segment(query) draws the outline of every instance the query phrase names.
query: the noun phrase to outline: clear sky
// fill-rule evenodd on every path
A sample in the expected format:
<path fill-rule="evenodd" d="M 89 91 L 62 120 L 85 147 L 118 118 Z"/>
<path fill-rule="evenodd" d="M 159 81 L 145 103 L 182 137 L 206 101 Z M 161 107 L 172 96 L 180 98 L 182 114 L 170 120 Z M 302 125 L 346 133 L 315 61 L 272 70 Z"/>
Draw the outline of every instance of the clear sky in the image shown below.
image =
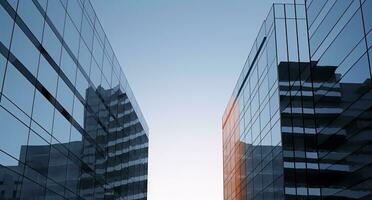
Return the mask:
<path fill-rule="evenodd" d="M 224 110 L 260 26 L 268 12 L 273 0 L 91 0 L 117 56 L 125 72 L 150 129 L 149 170 L 149 200 L 223 200 L 221 123 Z"/>

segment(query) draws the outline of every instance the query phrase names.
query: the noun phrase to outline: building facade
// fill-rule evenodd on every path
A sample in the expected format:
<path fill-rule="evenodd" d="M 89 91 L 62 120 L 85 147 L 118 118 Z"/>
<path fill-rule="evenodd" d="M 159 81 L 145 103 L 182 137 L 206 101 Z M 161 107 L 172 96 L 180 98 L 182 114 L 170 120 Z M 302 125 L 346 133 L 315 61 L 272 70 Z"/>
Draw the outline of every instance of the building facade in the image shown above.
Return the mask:
<path fill-rule="evenodd" d="M 1 0 L 0 5 L 0 166 L 0 199 L 116 199 L 143 200 L 147 199 L 148 127 L 124 74 L 89 0 Z"/>
<path fill-rule="evenodd" d="M 363 200 L 372 199 L 372 120 L 371 116 L 372 102 L 371 67 L 372 17 L 369 11 L 372 7 L 372 0 L 348 1 L 338 0 L 326 1 L 311 0 L 288 4 L 275 4 L 270 11 L 267 18 L 263 24 L 234 90 L 230 101 L 226 109 L 223 119 L 224 200 L 247 199 L 348 199 L 358 199 Z"/>

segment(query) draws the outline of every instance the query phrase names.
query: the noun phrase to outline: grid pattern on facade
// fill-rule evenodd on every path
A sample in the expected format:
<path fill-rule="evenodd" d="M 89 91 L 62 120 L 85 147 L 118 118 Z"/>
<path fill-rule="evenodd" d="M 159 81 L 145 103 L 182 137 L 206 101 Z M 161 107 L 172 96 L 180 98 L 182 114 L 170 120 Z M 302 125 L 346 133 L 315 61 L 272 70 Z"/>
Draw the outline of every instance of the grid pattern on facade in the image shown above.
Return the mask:
<path fill-rule="evenodd" d="M 148 128 L 122 70 L 95 13 L 89 0 L 33 0 L 27 1 L 5 0 L 0 2 L 0 126 L 2 127 L 0 143 L 0 199 L 19 199 L 44 197 L 52 199 L 105 198 L 147 199 L 147 170 Z"/>
<path fill-rule="evenodd" d="M 303 5 L 275 5 L 269 15 L 273 12 L 273 20 L 267 19 L 264 24 L 274 20 L 275 46 L 270 48 L 270 34 L 259 34 L 253 49 L 241 74 L 223 118 L 224 180 L 224 199 L 355 199 L 366 200 L 372 198 L 371 181 L 371 130 L 372 120 L 370 116 L 372 107 L 371 94 L 371 38 L 372 17 L 369 11 L 372 10 L 372 0 L 347 1 L 339 0 L 326 1 L 309 0 Z M 255 100 L 255 94 L 249 93 L 247 99 L 244 87 L 258 88 L 262 85 L 259 79 L 250 85 L 251 74 L 257 75 L 253 67 L 261 62 L 255 58 L 259 41 L 264 41 L 267 49 L 274 49 L 276 61 L 268 72 L 276 71 L 268 83 L 277 83 L 277 96 L 275 100 L 280 106 L 278 143 L 273 143 L 275 134 L 271 133 L 271 146 L 266 146 L 263 142 L 267 131 L 262 121 L 273 121 L 270 101 L 270 115 L 263 115 L 261 108 L 265 106 L 265 100 L 259 97 L 263 96 L 258 92 L 259 99 Z M 281 175 L 280 184 L 276 190 L 271 181 L 276 169 Z M 266 154 L 276 148 L 275 144 L 279 144 L 277 161 Z M 252 115 L 252 110 L 259 110 L 259 117 L 254 121 L 255 111 Z M 251 107 L 247 124 L 247 107 Z M 266 165 L 269 170 L 260 171 Z M 255 126 L 260 128 L 248 129 Z"/>
<path fill-rule="evenodd" d="M 224 116 L 223 122 L 224 168 L 224 193 L 225 199 L 283 199 L 283 180 L 282 147 L 279 105 L 278 74 L 277 66 L 284 61 L 299 59 L 306 59 L 306 54 L 297 54 L 298 44 L 287 45 L 287 41 L 305 40 L 304 36 L 297 37 L 305 32 L 296 32 L 297 26 L 302 26 L 302 30 L 306 30 L 304 5 L 282 4 L 275 4 L 270 11 L 268 16 L 262 26 L 244 67 Z"/>

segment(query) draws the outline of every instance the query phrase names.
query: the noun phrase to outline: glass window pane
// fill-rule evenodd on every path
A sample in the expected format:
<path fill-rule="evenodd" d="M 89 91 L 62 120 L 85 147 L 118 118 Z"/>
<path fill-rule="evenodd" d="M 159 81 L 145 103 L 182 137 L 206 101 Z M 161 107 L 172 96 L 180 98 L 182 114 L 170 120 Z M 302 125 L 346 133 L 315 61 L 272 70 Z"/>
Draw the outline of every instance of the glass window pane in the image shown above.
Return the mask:
<path fill-rule="evenodd" d="M 0 149 L 10 155 L 19 160 L 25 161 L 21 157 L 23 151 L 25 152 L 28 138 L 28 128 L 2 108 L 0 106 L 0 126 L 2 129 L 1 133 L 3 139 L 0 140 Z M 0 162 L 15 166 L 18 165 L 18 161 L 11 159 L 7 159 L 7 161 L 2 161 Z"/>
<path fill-rule="evenodd" d="M 80 3 L 79 4 L 78 0 L 69 0 L 68 3 L 68 13 L 70 16 L 76 27 L 78 27 L 78 30 L 80 30 L 81 19 L 82 15 L 82 11 Z"/>
<path fill-rule="evenodd" d="M 102 64 L 103 54 L 103 48 L 99 42 L 98 38 L 96 37 L 94 37 L 93 51 L 93 55 L 95 59 L 99 66 L 103 65 Z"/>
<path fill-rule="evenodd" d="M 54 144 L 50 150 L 50 154 L 48 172 L 48 178 L 51 178 L 47 180 L 47 188 L 60 195 L 64 195 L 64 188 L 61 186 L 65 184 L 66 170 L 66 166 L 67 158 L 59 151 L 58 146 L 60 144 Z M 55 199 L 56 195 L 49 199 Z"/>
<path fill-rule="evenodd" d="M 36 76 L 37 69 L 39 56 L 39 52 L 35 47 L 33 44 L 24 33 L 18 26 L 15 26 L 12 43 L 11 50 L 11 51 L 24 66 L 35 76 Z"/>
<path fill-rule="evenodd" d="M 32 118 L 45 129 L 50 133 L 52 129 L 53 115 L 54 110 L 54 106 L 41 94 L 37 91 L 35 95 L 34 103 L 34 107 L 33 111 Z"/>
<path fill-rule="evenodd" d="M 68 78 L 70 81 L 70 82 L 74 83 L 75 82 L 76 70 L 77 68 L 75 62 L 73 60 L 64 48 L 62 50 L 61 64 L 60 66 L 63 72 Z"/>
<path fill-rule="evenodd" d="M 363 36 L 363 28 L 360 11 L 351 20 L 342 31 L 323 55 L 319 61 L 318 65 L 321 66 L 338 66 L 343 58 L 345 58 L 352 48 L 358 44 L 359 40 L 361 40 Z"/>
<path fill-rule="evenodd" d="M 285 25 L 285 21 L 281 19 L 276 19 L 275 21 L 276 25 L 277 49 L 277 59 L 278 64 L 283 61 L 287 61 L 287 46 Z"/>
<path fill-rule="evenodd" d="M 65 17 L 65 10 L 59 0 L 50 0 L 48 1 L 47 10 L 47 14 L 51 20 L 53 24 L 57 29 L 62 36 L 64 23 Z"/>
<path fill-rule="evenodd" d="M 65 143 L 69 142 L 70 132 L 70 123 L 60 112 L 56 111 L 55 113 L 53 131 L 53 137 L 57 139 L 60 143 Z"/>
<path fill-rule="evenodd" d="M 76 129 L 73 125 L 71 128 L 70 141 L 70 143 L 75 142 L 80 142 L 82 141 L 82 137 L 81 133 L 77 130 Z M 69 148 L 73 148 L 71 145 Z M 73 146 L 75 146 L 74 144 Z M 73 152 L 75 152 L 74 150 Z M 77 150 L 76 152 L 78 152 Z"/>
<path fill-rule="evenodd" d="M 80 35 L 78 31 L 73 23 L 69 17 L 67 17 L 66 20 L 64 36 L 64 40 L 69 48 L 73 53 L 75 56 L 76 58 L 78 54 L 79 43 Z"/>
<path fill-rule="evenodd" d="M 1 92 L 3 82 L 4 74 L 6 67 L 7 60 L 1 55 L 3 54 L 0 54 L 0 94 L 2 91 Z"/>
<path fill-rule="evenodd" d="M 77 74 L 76 82 L 76 86 L 75 86 L 80 94 L 83 98 L 86 98 L 86 90 L 88 89 L 89 85 L 87 81 L 80 71 L 81 70 L 76 70 L 78 71 Z"/>
<path fill-rule="evenodd" d="M 291 19 L 290 20 L 286 20 L 287 30 L 288 51 L 288 61 L 292 61 L 297 62 L 299 61 L 298 58 L 297 38 L 296 21 Z"/>
<path fill-rule="evenodd" d="M 91 56 L 92 57 L 90 52 L 88 48 L 85 44 L 84 42 L 80 42 L 79 59 L 79 63 L 82 67 L 87 75 L 89 75 L 90 71 Z"/>
<path fill-rule="evenodd" d="M 343 83 L 357 83 L 361 84 L 366 82 L 368 78 L 369 80 L 370 78 L 370 71 L 368 61 L 367 54 L 365 54 L 347 73 L 341 80 L 340 82 Z"/>
<path fill-rule="evenodd" d="M 7 0 L 9 4 L 13 7 L 14 10 L 16 10 L 18 0 Z"/>
<path fill-rule="evenodd" d="M 93 8 L 90 2 L 91 1 L 86 1 L 85 0 L 84 5 L 85 12 L 89 18 L 90 21 L 93 25 L 95 22 L 95 18 L 96 18 L 94 9 Z"/>
<path fill-rule="evenodd" d="M 22 187 L 21 191 L 21 195 L 20 199 L 41 199 L 43 198 L 45 194 L 45 190 L 44 186 L 46 179 L 46 178 L 39 173 L 33 169 L 27 166 L 25 168 L 24 176 L 27 177 L 22 180 L 22 185 L 19 187 Z"/>
<path fill-rule="evenodd" d="M 111 79 L 112 77 L 111 78 L 112 74 L 111 76 L 112 70 L 112 66 L 110 62 L 107 58 L 107 56 L 104 56 L 103 68 L 103 72 L 105 76 L 109 83 L 111 83 Z"/>
<path fill-rule="evenodd" d="M 49 26 L 49 25 L 46 24 L 44 30 L 43 42 L 43 46 L 54 61 L 54 62 L 58 64 L 59 62 L 60 54 L 61 50 L 61 46 L 62 46 L 56 35 L 54 33 Z"/>
<path fill-rule="evenodd" d="M 15 104 L 27 114 L 30 116 L 31 115 L 31 111 L 33 99 L 34 89 L 33 85 L 20 73 L 18 71 L 11 63 L 8 63 L 8 64 L 4 85 L 4 95 L 6 96 Z M 22 93 L 18 92 L 22 90 Z"/>
<path fill-rule="evenodd" d="M 279 144 L 281 140 L 281 134 L 280 125 L 280 121 L 279 121 L 274 125 L 273 126 L 271 131 L 272 137 L 272 146 L 275 146 Z"/>
<path fill-rule="evenodd" d="M 40 12 L 38 10 L 33 2 L 34 1 L 20 1 L 18 6 L 18 10 L 17 12 L 28 27 L 33 33 L 39 41 L 41 41 L 42 33 L 43 29 L 44 19 Z"/>
<path fill-rule="evenodd" d="M 50 145 L 48 141 L 46 141 L 42 138 L 36 133 L 32 131 L 31 130 L 29 137 L 28 147 L 27 152 L 27 156 L 26 161 L 28 166 L 29 166 L 36 170 L 36 171 L 41 174 L 34 173 L 28 170 L 25 171 L 29 174 L 25 175 L 31 178 L 36 178 L 37 176 L 39 181 L 40 180 L 41 181 L 42 180 L 41 184 L 45 184 L 46 179 L 41 179 L 41 180 L 38 178 L 41 178 L 40 175 L 47 176 L 47 170 L 49 157 Z"/>
<path fill-rule="evenodd" d="M 84 124 L 84 107 L 82 103 L 77 99 L 75 98 L 74 104 L 74 108 L 73 115 L 74 118 L 83 128 Z"/>
<path fill-rule="evenodd" d="M 44 11 L 46 10 L 47 2 L 49 0 L 36 0 L 40 6 L 41 6 Z"/>
<path fill-rule="evenodd" d="M 300 62 L 309 62 L 309 45 L 308 40 L 307 29 L 306 20 L 297 20 L 298 32 L 297 36 L 298 36 L 299 54 L 300 58 Z"/>
<path fill-rule="evenodd" d="M 84 40 L 86 43 L 89 49 L 90 48 L 92 47 L 93 34 L 93 30 L 89 22 L 88 21 L 87 17 L 84 14 L 83 16 L 81 32 L 81 36 Z"/>
<path fill-rule="evenodd" d="M 57 99 L 58 101 L 71 115 L 72 111 L 73 97 L 74 97 L 73 93 L 63 80 L 61 78 L 58 80 L 58 84 Z"/>
<path fill-rule="evenodd" d="M 23 178 L 20 174 L 24 173 L 23 172 L 23 166 L 21 163 L 17 166 L 9 167 L 9 168 L 5 166 L 12 166 L 12 160 L 15 160 L 14 159 L 4 153 L 0 151 L 0 168 L 1 174 L 0 176 L 1 180 L 5 180 L 2 185 L 2 193 L 0 197 L 2 197 L 2 199 L 20 199 L 20 192 L 21 188 L 14 187 L 14 183 L 19 183 L 21 182 Z"/>
<path fill-rule="evenodd" d="M 40 60 L 38 76 L 38 79 L 48 91 L 50 93 L 54 96 L 56 96 L 56 93 L 58 76 L 54 69 L 50 65 L 45 59 L 44 57 L 41 57 Z"/>
<path fill-rule="evenodd" d="M 363 5 L 363 12 L 365 24 L 366 33 L 368 33 L 372 28 L 372 11 L 371 13 L 372 7 L 372 0 L 366 0 Z"/>
<path fill-rule="evenodd" d="M 31 130 L 44 140 L 48 142 L 48 144 L 51 140 L 51 134 L 50 132 L 46 132 L 45 129 L 41 128 L 40 125 L 36 124 L 36 122 L 32 121 L 31 124 Z M 29 142 L 29 144 L 33 145 L 33 142 L 30 137 Z M 39 143 L 34 143 L 37 144 Z"/>
<path fill-rule="evenodd" d="M 14 22 L 12 19 L 4 9 L 1 5 L 0 8 L 0 20 L 1 28 L 0 41 L 7 47 L 9 46 L 10 42 L 11 35 L 13 27 Z"/>
<path fill-rule="evenodd" d="M 96 62 L 93 61 L 91 66 L 90 79 L 94 84 L 97 88 L 101 83 L 101 71 L 96 63 Z"/>

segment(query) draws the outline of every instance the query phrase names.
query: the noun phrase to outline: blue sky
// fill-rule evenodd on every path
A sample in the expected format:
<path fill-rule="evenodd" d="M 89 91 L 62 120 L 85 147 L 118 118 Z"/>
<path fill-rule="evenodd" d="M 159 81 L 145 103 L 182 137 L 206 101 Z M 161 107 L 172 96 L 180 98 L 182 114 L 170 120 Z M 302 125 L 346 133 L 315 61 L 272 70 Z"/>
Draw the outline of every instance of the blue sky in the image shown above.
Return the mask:
<path fill-rule="evenodd" d="M 149 187 L 149 200 L 223 200 L 221 123 L 224 110 L 246 58 L 261 24 L 265 18 L 273 1 L 268 0 L 136 0 L 91 0 L 93 5 L 127 77 L 150 128 Z M 291 2 L 291 0 L 283 0 L 278 2 Z"/>

